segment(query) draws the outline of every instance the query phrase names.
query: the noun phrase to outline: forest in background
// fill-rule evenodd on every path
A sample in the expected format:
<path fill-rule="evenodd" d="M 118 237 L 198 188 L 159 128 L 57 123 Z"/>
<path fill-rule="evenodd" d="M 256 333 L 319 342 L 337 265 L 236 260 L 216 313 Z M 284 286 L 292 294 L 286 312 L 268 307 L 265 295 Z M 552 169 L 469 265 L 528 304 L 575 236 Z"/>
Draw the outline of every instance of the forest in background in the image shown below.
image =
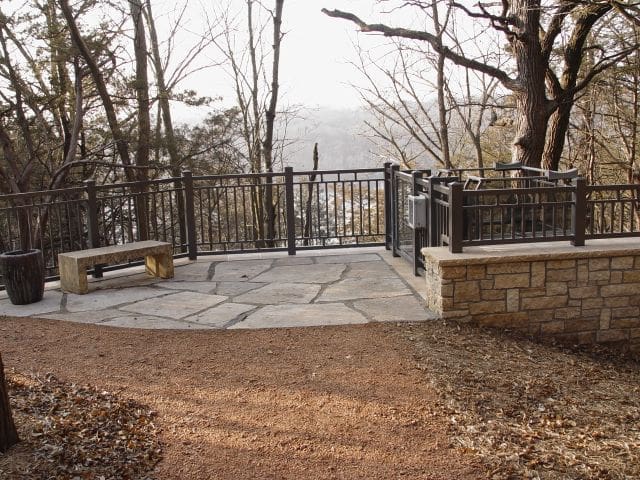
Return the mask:
<path fill-rule="evenodd" d="M 179 31 L 195 7 L 182 2 L 170 20 L 155 10 L 151 0 L 31 0 L 0 5 L 0 189 L 7 194 L 74 186 L 91 177 L 102 183 L 172 177 L 187 169 L 199 174 L 281 171 L 284 164 L 311 170 L 313 143 L 320 142 L 320 168 L 378 166 L 391 159 L 406 168 L 491 166 L 495 162 L 515 161 L 555 169 L 577 167 L 590 182 L 633 181 L 637 176 L 640 63 L 638 53 L 639 16 L 635 5 L 616 2 L 565 2 L 518 0 L 472 6 L 454 2 L 372 0 L 387 23 L 369 23 L 352 12 L 325 10 L 326 15 L 354 23 L 359 31 L 380 36 L 380 48 L 357 47 L 359 61 L 352 65 L 364 111 L 315 111 L 283 103 L 279 89 L 279 57 L 287 47 L 286 32 L 297 27 L 288 23 L 285 0 L 213 2 L 200 12 L 207 28 L 176 48 Z M 229 81 L 236 96 L 221 109 L 219 101 L 183 87 L 186 77 L 204 74 Z M 207 113 L 195 124 L 176 123 L 174 109 L 182 103 Z M 393 25 L 393 9 L 411 9 L 416 19 L 410 26 Z"/>

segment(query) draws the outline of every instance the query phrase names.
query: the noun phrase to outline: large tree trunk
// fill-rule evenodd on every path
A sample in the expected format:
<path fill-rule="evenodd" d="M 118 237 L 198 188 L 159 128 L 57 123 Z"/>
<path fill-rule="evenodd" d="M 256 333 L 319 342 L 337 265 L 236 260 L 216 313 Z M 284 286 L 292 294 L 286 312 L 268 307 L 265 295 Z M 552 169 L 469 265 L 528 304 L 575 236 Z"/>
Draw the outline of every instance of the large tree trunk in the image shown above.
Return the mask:
<path fill-rule="evenodd" d="M 513 88 L 516 106 L 515 135 L 512 147 L 512 161 L 533 167 L 540 167 L 544 148 L 548 120 L 550 113 L 550 103 L 546 96 L 546 86 L 545 81 L 548 64 L 542 50 L 539 33 L 540 17 L 540 0 L 514 0 L 512 4 L 513 15 L 520 20 L 515 27 L 515 33 L 510 39 L 517 65 L 518 77 Z"/>
<path fill-rule="evenodd" d="M 543 93 L 534 97 L 526 91 L 515 95 L 516 102 L 516 118 L 515 120 L 516 132 L 512 148 L 512 161 L 527 166 L 539 168 L 541 164 L 545 141 L 547 128 L 548 116 L 546 112 L 548 103 Z"/>
<path fill-rule="evenodd" d="M 272 78 L 269 107 L 265 113 L 266 119 L 266 124 L 265 139 L 263 143 L 263 149 L 265 165 L 265 171 L 269 173 L 273 172 L 273 153 L 274 133 L 279 84 L 279 65 L 280 55 L 282 15 L 284 0 L 276 0 L 276 6 L 273 18 L 273 49 Z M 271 247 L 275 246 L 273 240 L 275 237 L 275 209 L 273 201 L 273 192 L 272 177 L 266 177 L 265 200 L 268 243 L 266 244 Z"/>
<path fill-rule="evenodd" d="M 549 122 L 548 131 L 549 132 L 543 156 L 543 166 L 545 169 L 558 170 L 565 143 L 566 136 L 570 123 L 570 114 L 573 103 L 561 103 L 557 109 L 552 115 Z"/>
<path fill-rule="evenodd" d="M 164 129 L 164 141 L 169 155 L 169 159 L 171 175 L 175 178 L 180 177 L 181 173 L 181 161 L 178 150 L 172 119 L 169 97 L 169 92 L 166 81 L 164 68 L 160 52 L 158 37 L 152 10 L 151 1 L 146 0 L 146 16 L 151 43 L 151 51 L 158 89 L 158 102 L 160 115 Z M 180 213 L 178 217 L 180 237 L 183 251 L 186 252 L 186 224 L 185 217 L 182 213 L 184 210 L 184 200 L 182 195 L 177 195 L 177 208 Z M 174 185 L 177 191 L 181 186 L 180 181 L 176 181 Z"/>
<path fill-rule="evenodd" d="M 4 369 L 1 354 L 0 356 L 0 452 L 4 453 L 12 446 L 19 442 L 19 440 L 12 415 L 9 401 L 7 387 L 4 374 Z"/>
<path fill-rule="evenodd" d="M 136 63 L 136 78 L 135 85 L 138 110 L 137 114 L 138 122 L 138 142 L 136 152 L 135 162 L 138 167 L 149 167 L 149 162 L 151 129 L 150 114 L 149 85 L 148 78 L 147 57 L 148 53 L 143 18 L 142 2 L 138 0 L 130 0 L 130 10 L 135 32 L 134 39 L 134 47 Z M 138 225 L 138 240 L 147 240 L 149 236 L 148 204 L 144 193 L 147 189 L 143 186 L 139 188 L 140 195 L 136 196 L 136 206 Z M 137 181 L 148 181 L 148 169 L 140 168 L 137 172 Z"/>

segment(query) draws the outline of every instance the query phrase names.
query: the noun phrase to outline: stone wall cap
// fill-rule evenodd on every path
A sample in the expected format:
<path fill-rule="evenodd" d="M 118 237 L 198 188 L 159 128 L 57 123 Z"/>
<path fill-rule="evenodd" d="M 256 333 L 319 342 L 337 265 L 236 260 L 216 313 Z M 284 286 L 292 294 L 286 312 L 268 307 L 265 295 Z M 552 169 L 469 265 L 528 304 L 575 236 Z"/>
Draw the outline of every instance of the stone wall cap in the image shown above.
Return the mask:
<path fill-rule="evenodd" d="M 610 239 L 587 240 L 586 245 L 581 247 L 576 247 L 563 242 L 547 242 L 523 244 L 511 244 L 465 247 L 463 253 L 450 253 L 447 247 L 429 247 L 421 249 L 421 253 L 425 258 L 441 265 L 461 265 L 502 263 L 507 256 L 510 261 L 539 261 L 565 259 L 583 259 L 603 257 L 640 255 L 640 238 L 614 238 Z"/>

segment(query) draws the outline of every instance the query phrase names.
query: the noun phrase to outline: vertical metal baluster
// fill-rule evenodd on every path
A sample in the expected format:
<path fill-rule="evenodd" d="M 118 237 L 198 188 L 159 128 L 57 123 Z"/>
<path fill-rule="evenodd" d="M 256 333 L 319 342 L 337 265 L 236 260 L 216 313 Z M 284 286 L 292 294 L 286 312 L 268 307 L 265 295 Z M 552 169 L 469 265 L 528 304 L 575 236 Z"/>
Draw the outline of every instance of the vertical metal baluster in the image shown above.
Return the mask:
<path fill-rule="evenodd" d="M 340 172 L 338 175 L 338 179 L 340 182 L 342 193 L 342 235 L 340 238 L 340 245 L 342 245 L 343 241 L 347 234 L 347 228 L 346 207 L 347 195 L 345 187 L 345 181 L 341 177 Z"/>
<path fill-rule="evenodd" d="M 364 228 L 363 207 L 363 203 L 362 184 L 362 180 L 359 180 L 358 182 L 359 194 L 358 192 L 359 203 L 358 201 L 359 205 L 358 211 L 359 210 L 360 228 L 359 235 L 364 237 L 363 232 Z"/>
<path fill-rule="evenodd" d="M 240 189 L 241 187 L 242 207 L 242 213 L 243 225 L 242 232 L 243 230 L 242 240 L 243 250 L 245 244 L 248 243 L 247 230 L 248 221 L 247 223 L 246 197 L 246 185 L 241 183 Z"/>
<path fill-rule="evenodd" d="M 174 246 L 176 243 L 175 226 L 175 222 L 174 213 L 178 207 L 180 203 L 176 201 L 174 206 L 174 196 L 170 194 L 168 196 L 169 203 L 168 207 L 169 217 L 169 237 L 170 241 Z M 180 238 L 181 245 L 187 246 L 189 238 L 187 233 L 187 238 Z M 173 192 L 177 195 L 181 195 L 182 191 L 177 190 Z M 178 212 L 178 215 L 182 215 L 182 212 Z"/>
<path fill-rule="evenodd" d="M 229 213 L 229 203 L 228 190 L 230 187 L 230 185 L 225 185 L 223 190 L 224 194 L 225 217 L 227 224 L 226 240 L 225 249 L 226 250 L 230 248 L 232 249 L 231 244 L 232 246 L 231 239 L 231 225 L 229 224 L 230 220 Z"/>
<path fill-rule="evenodd" d="M 222 230 L 221 207 L 221 198 L 222 194 L 221 190 L 222 186 L 222 181 L 220 181 L 220 184 L 214 187 L 215 197 L 215 206 L 217 222 L 218 240 L 218 245 L 219 245 L 218 249 L 223 249 Z"/>

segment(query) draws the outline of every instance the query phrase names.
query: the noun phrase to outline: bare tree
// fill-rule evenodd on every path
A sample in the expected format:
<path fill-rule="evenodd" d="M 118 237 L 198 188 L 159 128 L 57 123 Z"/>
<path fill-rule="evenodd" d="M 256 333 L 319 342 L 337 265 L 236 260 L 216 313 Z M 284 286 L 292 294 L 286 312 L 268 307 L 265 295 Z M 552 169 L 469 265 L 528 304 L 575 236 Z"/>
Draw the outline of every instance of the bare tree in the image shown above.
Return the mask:
<path fill-rule="evenodd" d="M 242 118 L 243 134 L 250 171 L 254 173 L 273 173 L 277 140 L 275 132 L 278 109 L 279 85 L 279 67 L 283 35 L 282 24 L 284 0 L 274 0 L 274 9 L 266 8 L 264 4 L 253 0 L 246 0 L 245 23 L 246 39 L 238 40 L 234 35 L 234 26 L 228 10 L 221 17 L 226 29 L 222 39 L 214 39 L 220 51 L 227 59 L 232 80 L 235 87 L 237 104 Z M 271 175 L 264 178 L 264 188 L 252 190 L 252 205 L 255 232 L 259 247 L 266 240 L 266 246 L 272 246 L 275 235 L 275 224 L 276 216 L 273 191 L 273 181 Z M 271 37 L 270 48 L 266 48 L 265 34 L 271 27 Z M 260 14 L 267 14 L 269 22 L 260 22 Z M 246 42 L 243 47 L 235 43 Z"/>
<path fill-rule="evenodd" d="M 637 48 L 622 47 L 611 51 L 601 51 L 595 64 L 585 72 L 581 69 L 586 39 L 594 26 L 608 15 L 622 12 L 628 17 L 634 17 L 634 10 L 620 4 L 592 2 L 559 2 L 543 7 L 541 0 L 505 0 L 496 4 L 479 4 L 473 10 L 455 1 L 451 5 L 473 19 L 487 22 L 490 27 L 504 34 L 508 42 L 515 70 L 513 74 L 499 66 L 489 64 L 466 55 L 443 43 L 437 32 L 409 29 L 365 22 L 353 13 L 336 10 L 323 10 L 324 14 L 353 22 L 364 32 L 375 32 L 391 37 L 398 37 L 426 42 L 448 60 L 460 66 L 473 69 L 496 78 L 503 86 L 512 92 L 516 109 L 512 161 L 534 166 L 557 167 L 564 142 L 571 111 L 576 95 L 584 89 L 595 76 L 614 65 Z M 411 6 L 423 9 L 431 8 L 433 2 L 416 0 L 411 2 L 401 2 L 401 6 Z M 561 73 L 557 74 L 551 58 L 557 54 L 560 58 Z M 570 32 L 564 45 L 559 40 L 563 31 Z"/>

